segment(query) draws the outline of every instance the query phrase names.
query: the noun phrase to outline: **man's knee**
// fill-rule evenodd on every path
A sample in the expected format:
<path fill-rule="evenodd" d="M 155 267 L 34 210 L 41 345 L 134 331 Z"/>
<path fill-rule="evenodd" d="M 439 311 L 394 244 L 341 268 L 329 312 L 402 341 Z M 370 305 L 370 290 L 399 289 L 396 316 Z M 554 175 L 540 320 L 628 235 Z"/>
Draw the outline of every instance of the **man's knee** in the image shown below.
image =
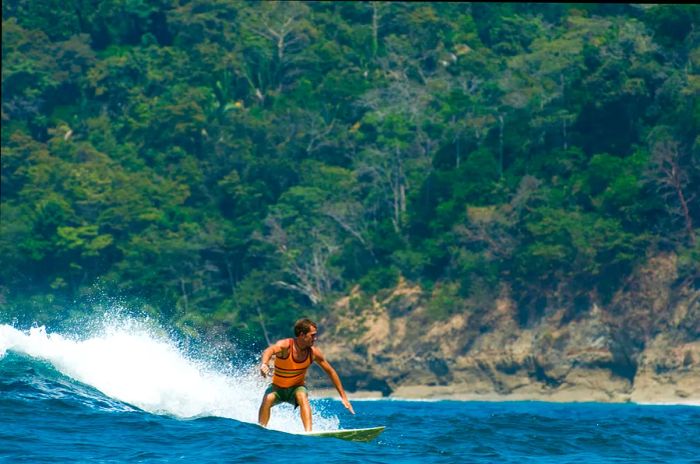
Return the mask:
<path fill-rule="evenodd" d="M 297 403 L 297 404 L 301 405 L 304 404 L 308 404 L 308 395 L 306 391 L 304 390 L 299 390 L 295 392 L 295 396 Z"/>
<path fill-rule="evenodd" d="M 263 397 L 263 403 L 262 401 L 263 406 L 265 406 L 269 407 L 273 406 L 276 401 L 277 398 L 276 393 L 272 392 L 270 393 L 269 393 Z"/>

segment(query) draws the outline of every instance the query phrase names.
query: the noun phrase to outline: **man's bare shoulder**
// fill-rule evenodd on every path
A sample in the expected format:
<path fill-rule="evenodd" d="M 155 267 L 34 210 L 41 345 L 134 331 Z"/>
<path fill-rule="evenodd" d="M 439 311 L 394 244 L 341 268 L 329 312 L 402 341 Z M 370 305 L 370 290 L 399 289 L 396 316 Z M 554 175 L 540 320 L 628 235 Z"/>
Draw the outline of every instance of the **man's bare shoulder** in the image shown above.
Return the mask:
<path fill-rule="evenodd" d="M 311 347 L 314 360 L 322 361 L 326 359 L 325 358 L 319 347 L 313 346 Z"/>
<path fill-rule="evenodd" d="M 289 339 L 282 339 L 277 341 L 272 345 L 270 345 L 274 348 L 274 352 L 277 353 L 287 351 L 289 346 Z"/>

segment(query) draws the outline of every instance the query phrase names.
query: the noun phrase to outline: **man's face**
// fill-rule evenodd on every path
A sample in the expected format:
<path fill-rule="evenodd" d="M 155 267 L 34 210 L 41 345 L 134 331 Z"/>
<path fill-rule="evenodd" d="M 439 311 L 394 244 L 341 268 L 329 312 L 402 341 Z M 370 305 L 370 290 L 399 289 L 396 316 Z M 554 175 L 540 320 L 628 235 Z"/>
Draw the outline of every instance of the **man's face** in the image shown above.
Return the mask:
<path fill-rule="evenodd" d="M 316 340 L 317 336 L 317 329 L 313 327 L 311 327 L 308 333 L 303 336 L 304 337 L 304 341 L 307 346 L 313 346 Z"/>

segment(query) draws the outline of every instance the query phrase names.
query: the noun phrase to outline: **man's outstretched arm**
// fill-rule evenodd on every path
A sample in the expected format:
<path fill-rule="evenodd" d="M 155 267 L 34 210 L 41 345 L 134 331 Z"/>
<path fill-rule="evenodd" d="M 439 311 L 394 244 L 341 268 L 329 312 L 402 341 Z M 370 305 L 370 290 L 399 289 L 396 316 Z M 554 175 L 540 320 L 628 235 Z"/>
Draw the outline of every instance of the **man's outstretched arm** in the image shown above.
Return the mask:
<path fill-rule="evenodd" d="M 325 372 L 328 375 L 339 394 L 344 406 L 353 414 L 355 414 L 354 410 L 343 388 L 342 383 L 337 373 L 330 363 L 327 361 L 318 348 L 314 348 L 313 351 L 314 359 Z"/>

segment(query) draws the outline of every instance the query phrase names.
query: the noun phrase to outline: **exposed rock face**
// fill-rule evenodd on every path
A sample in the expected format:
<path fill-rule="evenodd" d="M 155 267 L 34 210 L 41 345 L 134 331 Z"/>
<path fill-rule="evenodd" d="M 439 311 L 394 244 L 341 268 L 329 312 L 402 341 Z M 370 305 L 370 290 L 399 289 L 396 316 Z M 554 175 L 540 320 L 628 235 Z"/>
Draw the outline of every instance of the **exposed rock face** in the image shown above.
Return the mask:
<path fill-rule="evenodd" d="M 656 337 L 640 358 L 640 367 L 634 383 L 634 388 L 630 400 L 637 402 L 654 402 L 666 399 L 675 399 L 698 403 L 700 402 L 700 372 L 698 368 L 700 357 L 700 341 L 690 342 L 692 343 L 676 344 L 666 333 Z"/>
<path fill-rule="evenodd" d="M 631 279 L 631 283 L 605 309 L 596 304 L 570 321 L 565 308 L 549 310 L 534 326 L 522 327 L 517 323 L 517 308 L 505 287 L 491 310 L 479 314 L 464 312 L 438 322 L 430 322 L 425 310 L 430 296 L 403 281 L 387 296 L 366 301 L 358 288 L 338 303 L 333 315 L 322 323 L 324 351 L 338 371 L 347 390 L 372 390 L 399 397 L 425 397 L 503 399 L 542 399 L 556 401 L 619 401 L 700 403 L 700 291 L 688 284 L 674 289 L 675 257 L 654 258 Z M 317 385 L 325 383 L 322 376 L 310 379 Z"/>

